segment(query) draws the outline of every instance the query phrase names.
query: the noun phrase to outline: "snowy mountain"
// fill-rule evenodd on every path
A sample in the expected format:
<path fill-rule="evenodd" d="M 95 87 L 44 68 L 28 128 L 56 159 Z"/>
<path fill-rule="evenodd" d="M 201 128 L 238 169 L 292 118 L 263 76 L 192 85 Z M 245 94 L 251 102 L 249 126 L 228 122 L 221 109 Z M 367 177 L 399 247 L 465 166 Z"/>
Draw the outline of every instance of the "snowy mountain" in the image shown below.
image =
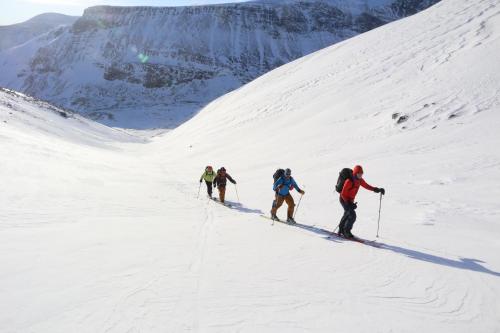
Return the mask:
<path fill-rule="evenodd" d="M 0 106 L 2 111 L 0 120 L 3 125 L 3 132 L 7 131 L 13 127 L 18 133 L 13 132 L 8 136 L 17 137 L 21 136 L 34 138 L 41 133 L 50 138 L 57 138 L 77 144 L 104 147 L 109 142 L 121 141 L 144 142 L 120 130 L 112 129 L 101 124 L 96 123 L 70 111 L 56 107 L 44 101 L 4 88 L 0 88 Z"/>
<path fill-rule="evenodd" d="M 47 13 L 38 15 L 27 21 L 22 23 L 4 26 L 0 26 L 0 51 L 3 50 L 20 45 L 36 37 L 44 34 L 58 27 L 71 25 L 79 18 L 77 17 L 54 13 Z"/>
<path fill-rule="evenodd" d="M 82 113 L 89 117 L 114 126 L 138 128 L 165 127 L 176 127 L 197 112 L 201 106 L 275 68 L 312 52 L 428 7 L 439 0 L 378 0 L 362 1 L 319 0 L 315 1 L 260 1 L 244 3 L 187 7 L 115 7 L 101 6 L 89 8 L 73 26 L 20 47 L 0 53 L 1 85 L 23 92 Z"/>
<path fill-rule="evenodd" d="M 500 4 L 495 0 L 444 0 L 428 10 L 376 29 L 289 63 L 212 102 L 190 121 L 145 143 L 117 136 L 118 132 L 91 122 L 81 126 L 69 119 L 11 92 L 0 93 L 0 184 L 0 267 L 0 331 L 12 332 L 373 332 L 499 332 L 500 230 L 500 150 L 500 72 L 495 70 L 500 49 Z M 377 242 L 371 246 L 330 237 L 325 230 L 334 230 L 342 213 L 334 187 L 339 169 L 359 163 L 364 166 L 366 182 L 388 190 L 381 202 L 380 237 L 376 238 L 380 196 L 360 188 L 354 234 Z M 277 167 L 290 167 L 297 182 L 306 192 L 296 210 L 297 226 L 274 223 L 258 215 L 268 213 L 272 202 L 271 176 Z M 227 188 L 228 209 L 206 198 L 199 178 L 205 165 L 224 166 L 238 183 Z M 104 144 L 97 146 L 67 138 L 76 129 L 81 137 L 92 126 L 99 126 Z M 32 109 L 29 117 L 12 111 L 7 102 L 19 110 Z M 277 214 L 284 218 L 285 206 Z M 301 198 L 293 191 L 296 204 Z"/>

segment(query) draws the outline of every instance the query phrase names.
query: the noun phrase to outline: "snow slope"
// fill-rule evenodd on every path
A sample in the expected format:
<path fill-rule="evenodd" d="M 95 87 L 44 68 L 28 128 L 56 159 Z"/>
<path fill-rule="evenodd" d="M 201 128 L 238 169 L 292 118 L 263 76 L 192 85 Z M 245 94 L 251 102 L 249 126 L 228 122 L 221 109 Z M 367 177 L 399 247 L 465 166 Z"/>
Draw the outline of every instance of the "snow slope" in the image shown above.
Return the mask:
<path fill-rule="evenodd" d="M 379 0 L 359 1 L 325 0 L 287 2 L 277 1 L 270 3 L 252 2 L 212 5 L 176 7 L 133 7 L 97 6 L 86 9 L 83 16 L 70 27 L 54 30 L 21 46 L 0 52 L 0 85 L 23 92 L 79 112 L 90 118 L 112 126 L 140 129 L 149 128 L 174 128 L 186 121 L 212 100 L 247 83 L 266 72 L 305 55 L 397 19 L 407 16 L 430 6 L 439 0 Z"/>
<path fill-rule="evenodd" d="M 425 12 L 388 25 L 290 63 L 213 102 L 188 123 L 145 144 L 109 133 L 107 144 L 99 147 L 47 135 L 38 127 L 1 123 L 0 151 L 8 160 L 0 165 L 3 207 L 0 217 L 0 330 L 10 332 L 152 332 L 177 331 L 226 332 L 499 332 L 500 294 L 499 222 L 500 170 L 499 134 L 500 74 L 495 68 L 500 47 L 500 4 L 493 0 L 445 0 Z M 367 181 L 388 191 L 382 202 L 379 248 L 328 238 L 322 229 L 334 230 L 342 211 L 332 188 L 340 168 L 362 163 Z M 278 166 L 291 167 L 296 180 L 306 190 L 296 216 L 301 225 L 295 227 L 271 223 L 257 215 L 269 211 L 272 198 L 271 175 Z M 198 179 L 204 165 L 225 166 L 239 184 L 228 188 L 227 199 L 235 204 L 232 210 L 207 200 L 202 192 L 197 199 Z M 360 189 L 354 234 L 375 240 L 379 196 Z M 19 143 L 16 138 L 27 132 L 32 137 Z"/>
<path fill-rule="evenodd" d="M 18 46 L 34 38 L 44 34 L 58 27 L 71 25 L 76 21 L 78 17 L 65 15 L 56 13 L 45 13 L 36 16 L 31 19 L 21 23 L 10 25 L 0 26 L 0 50 L 4 50 L 13 47 Z"/>

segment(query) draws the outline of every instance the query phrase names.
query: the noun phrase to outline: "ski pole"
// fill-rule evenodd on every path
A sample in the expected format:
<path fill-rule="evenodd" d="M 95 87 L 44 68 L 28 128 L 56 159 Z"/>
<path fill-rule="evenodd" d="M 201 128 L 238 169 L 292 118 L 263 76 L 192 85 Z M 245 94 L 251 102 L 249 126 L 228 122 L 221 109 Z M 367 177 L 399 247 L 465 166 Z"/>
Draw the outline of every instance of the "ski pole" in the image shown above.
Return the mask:
<path fill-rule="evenodd" d="M 376 237 L 378 238 L 379 236 L 380 218 L 381 212 L 381 205 L 382 197 L 382 193 L 380 193 L 379 210 L 378 220 L 377 233 Z"/>
<path fill-rule="evenodd" d="M 297 207 L 294 213 L 293 218 L 294 220 L 295 218 L 295 217 L 300 205 L 302 197 L 303 197 L 303 195 L 302 193 L 300 198 L 299 199 L 299 203 L 298 201 Z"/>
<path fill-rule="evenodd" d="M 235 188 L 238 201 L 239 203 L 240 201 L 237 188 L 236 184 L 234 184 Z"/>
<path fill-rule="evenodd" d="M 200 181 L 199 188 L 197 198 L 199 198 L 199 196 L 201 188 L 201 183 Z"/>

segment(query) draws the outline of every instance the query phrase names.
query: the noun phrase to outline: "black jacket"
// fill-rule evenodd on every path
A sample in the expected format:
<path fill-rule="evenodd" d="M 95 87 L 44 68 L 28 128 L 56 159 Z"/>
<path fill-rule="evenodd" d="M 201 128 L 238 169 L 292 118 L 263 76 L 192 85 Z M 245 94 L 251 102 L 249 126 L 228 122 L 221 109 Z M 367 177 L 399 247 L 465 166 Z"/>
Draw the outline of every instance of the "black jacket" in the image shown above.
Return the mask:
<path fill-rule="evenodd" d="M 219 187 L 225 187 L 228 180 L 234 184 L 236 184 L 236 182 L 228 173 L 224 173 L 224 174 L 219 172 L 213 181 L 214 187 L 218 186 Z"/>

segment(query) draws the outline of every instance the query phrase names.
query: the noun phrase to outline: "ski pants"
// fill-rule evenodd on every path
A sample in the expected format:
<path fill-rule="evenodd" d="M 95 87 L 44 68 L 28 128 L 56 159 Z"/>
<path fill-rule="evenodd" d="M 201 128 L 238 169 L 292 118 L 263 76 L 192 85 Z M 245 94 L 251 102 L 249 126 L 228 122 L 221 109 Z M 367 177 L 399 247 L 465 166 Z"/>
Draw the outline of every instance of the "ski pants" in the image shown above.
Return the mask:
<path fill-rule="evenodd" d="M 351 231 L 352 227 L 356 220 L 356 213 L 351 203 L 345 202 L 340 196 L 339 200 L 344 210 L 344 213 L 340 221 L 339 228 L 340 232 L 347 231 Z"/>
<path fill-rule="evenodd" d="M 276 215 L 278 209 L 282 206 L 283 202 L 286 202 L 288 206 L 287 214 L 287 218 L 291 218 L 293 217 L 294 207 L 295 207 L 294 200 L 290 193 L 285 196 L 279 195 L 277 195 L 276 202 L 271 211 L 271 215 Z"/>
<path fill-rule="evenodd" d="M 207 192 L 210 197 L 212 197 L 212 189 L 213 183 L 208 181 L 205 181 L 207 188 Z"/>
<path fill-rule="evenodd" d="M 218 186 L 219 194 L 219 198 L 222 203 L 226 202 L 225 201 L 225 195 L 226 187 L 224 186 Z"/>

